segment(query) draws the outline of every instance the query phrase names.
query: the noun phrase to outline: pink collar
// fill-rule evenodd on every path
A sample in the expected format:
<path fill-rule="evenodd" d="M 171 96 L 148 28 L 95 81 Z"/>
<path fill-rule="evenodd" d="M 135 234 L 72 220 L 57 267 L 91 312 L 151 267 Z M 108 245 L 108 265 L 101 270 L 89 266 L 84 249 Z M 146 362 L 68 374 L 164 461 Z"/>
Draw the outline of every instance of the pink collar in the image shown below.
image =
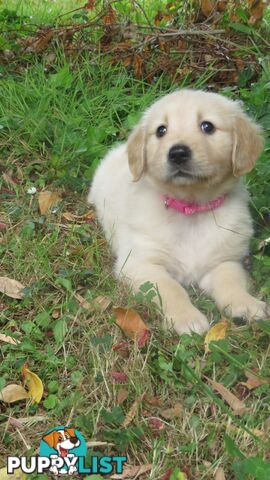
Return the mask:
<path fill-rule="evenodd" d="M 167 195 L 163 197 L 165 204 L 165 208 L 171 208 L 185 215 L 192 215 L 196 213 L 204 212 L 216 209 L 223 204 L 226 197 L 226 195 L 223 195 L 215 199 L 205 203 L 201 203 L 189 202 L 175 198 L 174 198 Z"/>

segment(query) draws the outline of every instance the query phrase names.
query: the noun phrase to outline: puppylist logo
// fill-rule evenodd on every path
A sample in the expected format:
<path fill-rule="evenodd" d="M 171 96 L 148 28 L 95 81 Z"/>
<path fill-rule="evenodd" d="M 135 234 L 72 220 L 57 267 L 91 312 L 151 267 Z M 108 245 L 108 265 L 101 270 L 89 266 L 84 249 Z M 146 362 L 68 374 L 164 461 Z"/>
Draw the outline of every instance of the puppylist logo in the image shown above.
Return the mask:
<path fill-rule="evenodd" d="M 93 474 L 101 474 L 103 475 L 112 473 L 114 469 L 117 474 L 123 473 L 123 464 L 127 461 L 127 457 L 121 456 L 105 456 L 101 457 L 93 456 L 90 458 L 91 466 L 87 467 L 85 462 L 87 451 L 87 445 L 85 440 L 81 433 L 77 430 L 66 426 L 59 426 L 51 429 L 45 433 L 40 442 L 40 455 L 31 457 L 17 457 L 9 456 L 7 459 L 7 473 L 12 475 L 19 467 L 25 474 L 36 473 L 41 474 L 50 471 L 53 475 Z"/>

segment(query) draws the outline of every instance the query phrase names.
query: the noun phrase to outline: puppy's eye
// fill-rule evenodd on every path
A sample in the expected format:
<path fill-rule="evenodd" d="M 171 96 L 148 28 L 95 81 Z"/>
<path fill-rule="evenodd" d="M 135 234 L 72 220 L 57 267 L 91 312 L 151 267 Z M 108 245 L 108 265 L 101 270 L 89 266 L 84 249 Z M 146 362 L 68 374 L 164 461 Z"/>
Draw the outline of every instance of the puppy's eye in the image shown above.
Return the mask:
<path fill-rule="evenodd" d="M 203 133 L 210 134 L 214 133 L 215 129 L 215 127 L 211 122 L 207 121 L 203 121 L 200 125 L 200 127 Z"/>
<path fill-rule="evenodd" d="M 167 127 L 163 125 L 162 125 L 158 127 L 156 131 L 156 135 L 158 138 L 162 137 L 166 134 L 167 130 Z"/>

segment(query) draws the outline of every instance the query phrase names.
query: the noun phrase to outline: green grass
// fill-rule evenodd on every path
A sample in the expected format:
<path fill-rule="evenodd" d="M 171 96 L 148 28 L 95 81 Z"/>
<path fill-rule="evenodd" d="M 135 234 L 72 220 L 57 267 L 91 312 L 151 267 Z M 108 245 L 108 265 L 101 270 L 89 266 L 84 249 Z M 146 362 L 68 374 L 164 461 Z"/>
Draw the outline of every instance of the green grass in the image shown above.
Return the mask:
<path fill-rule="evenodd" d="M 12 381 L 21 382 L 21 368 L 26 363 L 43 381 L 45 393 L 40 405 L 30 405 L 23 401 L 9 406 L 0 401 L 0 468 L 5 462 L 5 455 L 35 453 L 44 432 L 55 425 L 69 423 L 83 433 L 88 441 L 99 440 L 115 444 L 99 447 L 103 454 L 127 453 L 130 465 L 152 463 L 153 467 L 146 479 L 159 480 L 169 468 L 185 471 L 189 479 L 212 479 L 217 466 L 223 466 L 228 480 L 268 480 L 268 464 L 264 463 L 261 474 L 255 473 L 269 457 L 269 414 L 270 388 L 265 384 L 250 392 L 239 385 L 245 379 L 244 370 L 254 370 L 263 378 L 268 378 L 270 364 L 269 347 L 270 321 L 249 326 L 233 324 L 226 339 L 213 345 L 210 355 L 204 355 L 204 339 L 196 335 L 178 338 L 172 333 L 161 331 L 159 315 L 151 303 L 151 294 L 133 296 L 127 288 L 116 284 L 112 274 L 112 258 L 99 226 L 93 221 L 81 224 L 64 221 L 63 212 L 82 214 L 88 210 L 85 199 L 94 170 L 107 149 L 115 142 L 124 140 L 144 109 L 157 97 L 175 88 L 170 79 L 163 76 L 151 85 L 135 78 L 121 66 L 112 66 L 100 57 L 67 62 L 59 48 L 52 69 L 45 58 L 31 59 L 27 67 L 13 71 L 3 67 L 0 88 L 0 192 L 1 198 L 0 221 L 8 226 L 0 232 L 0 252 L 1 274 L 21 281 L 26 287 L 24 300 L 19 301 L 0 295 L 0 331 L 22 341 L 17 347 L 0 342 L 0 388 Z M 227 87 L 222 93 L 243 100 L 248 111 L 264 126 L 266 141 L 265 151 L 253 172 L 247 177 L 256 231 L 252 244 L 254 290 L 258 296 L 270 297 L 269 263 L 269 246 L 259 253 L 257 244 L 270 236 L 269 219 L 270 172 L 269 167 L 270 139 L 269 65 L 265 59 L 259 79 L 252 85 L 242 76 L 238 89 Z M 130 341 L 128 358 L 123 358 L 111 347 L 125 338 L 116 325 L 112 307 L 102 311 L 94 307 L 91 311 L 84 309 L 74 297 L 78 292 L 91 303 L 99 294 L 111 298 L 111 305 L 133 306 L 152 328 L 151 343 L 139 350 Z M 239 418 L 211 388 L 205 377 L 216 380 L 244 398 L 248 411 Z M 62 191 L 62 201 L 52 213 L 41 216 L 38 207 L 38 193 L 31 195 L 26 191 L 33 186 L 39 189 Z M 211 321 L 218 321 L 220 316 L 212 302 L 193 289 L 190 293 L 197 306 L 205 312 Z M 144 393 L 157 399 L 159 403 L 139 402 L 137 414 L 126 429 L 120 426 L 132 403 Z M 176 418 L 164 419 L 161 412 L 180 402 L 183 413 Z M 127 373 L 128 379 L 123 385 L 112 382 L 111 371 Z M 207 86 L 207 79 L 212 73 L 206 70 L 191 86 Z M 117 399 L 120 388 L 127 389 L 127 398 L 120 406 Z M 13 418 L 23 422 L 15 427 Z M 188 84 L 188 77 L 183 79 L 183 86 Z M 42 14 L 39 6 L 35 12 Z"/>

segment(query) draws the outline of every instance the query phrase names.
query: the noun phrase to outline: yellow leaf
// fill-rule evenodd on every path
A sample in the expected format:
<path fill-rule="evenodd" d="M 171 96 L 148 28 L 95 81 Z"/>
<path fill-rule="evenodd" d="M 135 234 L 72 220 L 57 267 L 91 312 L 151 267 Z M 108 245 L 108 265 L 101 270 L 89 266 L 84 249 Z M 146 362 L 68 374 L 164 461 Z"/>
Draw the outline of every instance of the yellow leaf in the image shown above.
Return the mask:
<path fill-rule="evenodd" d="M 25 480 L 27 479 L 26 474 L 23 473 L 20 469 L 16 469 L 16 471 L 12 474 L 8 474 L 7 471 L 6 467 L 0 469 L 0 480 Z"/>
<path fill-rule="evenodd" d="M 38 375 L 29 370 L 27 366 L 23 365 L 22 373 L 26 383 L 29 390 L 29 395 L 33 402 L 38 403 L 40 402 L 43 395 L 44 387 L 43 389 L 43 384 L 41 380 L 38 376 Z"/>
<path fill-rule="evenodd" d="M 217 341 L 225 338 L 226 334 L 226 332 L 230 324 L 227 320 L 223 320 L 212 326 L 206 335 L 204 345 L 205 343 L 205 352 L 207 353 L 210 351 L 209 347 L 209 343 L 212 341 Z"/>
<path fill-rule="evenodd" d="M 2 401 L 6 403 L 12 403 L 21 400 L 29 398 L 29 393 L 20 385 L 14 384 L 10 384 L 3 388 L 0 393 L 0 401 Z"/>
<path fill-rule="evenodd" d="M 40 212 L 42 215 L 46 214 L 51 207 L 61 201 L 61 197 L 60 196 L 57 192 L 44 191 L 39 193 L 39 195 L 38 199 Z"/>
<path fill-rule="evenodd" d="M 22 299 L 23 298 L 23 294 L 22 290 L 26 287 L 16 280 L 5 277 L 0 277 L 0 292 L 12 298 L 18 299 Z"/>

